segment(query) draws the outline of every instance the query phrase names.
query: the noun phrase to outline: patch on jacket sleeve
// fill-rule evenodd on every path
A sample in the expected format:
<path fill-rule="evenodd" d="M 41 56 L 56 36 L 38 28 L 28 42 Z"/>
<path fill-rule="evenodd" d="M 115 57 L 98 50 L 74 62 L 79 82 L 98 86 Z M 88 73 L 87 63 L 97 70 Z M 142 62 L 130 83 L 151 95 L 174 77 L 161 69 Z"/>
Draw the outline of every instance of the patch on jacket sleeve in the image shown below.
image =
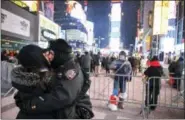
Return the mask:
<path fill-rule="evenodd" d="M 75 70 L 76 69 L 71 69 L 67 71 L 66 70 L 65 76 L 66 76 L 68 80 L 72 80 L 76 77 L 77 73 Z"/>

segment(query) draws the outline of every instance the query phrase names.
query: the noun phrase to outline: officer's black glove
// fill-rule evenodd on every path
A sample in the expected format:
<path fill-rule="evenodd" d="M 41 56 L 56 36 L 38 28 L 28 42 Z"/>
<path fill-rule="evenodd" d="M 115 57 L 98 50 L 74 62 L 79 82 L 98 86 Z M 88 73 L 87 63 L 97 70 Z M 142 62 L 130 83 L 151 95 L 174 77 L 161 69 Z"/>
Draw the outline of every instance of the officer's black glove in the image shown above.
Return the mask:
<path fill-rule="evenodd" d="M 16 106 L 20 108 L 24 107 L 22 106 L 23 104 L 22 105 L 22 100 L 19 94 L 19 93 L 20 92 L 16 93 L 14 97 Z"/>
<path fill-rule="evenodd" d="M 76 111 L 80 119 L 90 119 L 94 117 L 94 116 L 93 112 L 89 110 L 84 107 L 80 106 L 81 107 L 77 107 Z"/>

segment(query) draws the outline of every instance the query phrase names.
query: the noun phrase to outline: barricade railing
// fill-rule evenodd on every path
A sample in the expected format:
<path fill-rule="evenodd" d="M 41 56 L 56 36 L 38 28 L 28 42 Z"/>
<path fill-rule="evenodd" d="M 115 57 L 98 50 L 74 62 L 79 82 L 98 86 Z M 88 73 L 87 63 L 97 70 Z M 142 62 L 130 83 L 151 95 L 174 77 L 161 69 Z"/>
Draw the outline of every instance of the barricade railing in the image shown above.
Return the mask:
<path fill-rule="evenodd" d="M 97 100 L 105 102 L 109 103 L 108 102 L 110 101 L 110 97 L 113 93 L 113 89 L 115 82 L 123 84 L 123 88 L 124 87 L 125 87 L 125 91 L 127 95 L 126 99 L 124 99 L 124 104 L 128 103 L 132 104 L 136 104 L 140 106 L 141 106 L 141 110 L 142 111 L 138 111 L 138 115 L 139 113 L 140 112 L 140 114 L 143 113 L 143 117 L 145 115 L 143 111 L 144 109 L 144 98 L 145 93 L 143 93 L 147 90 L 145 90 L 145 86 L 142 79 L 142 76 L 124 75 L 109 73 L 111 74 L 100 74 L 97 76 L 91 76 L 90 78 L 92 82 L 91 81 L 91 86 L 88 92 L 89 96 L 90 96 L 91 100 Z M 127 78 L 125 86 L 124 85 L 124 82 L 120 82 L 123 81 L 123 78 Z M 118 90 L 120 87 L 118 83 Z M 117 77 L 115 80 L 115 76 Z M 121 101 L 116 101 L 119 102 Z M 106 105 L 105 103 L 104 105 Z"/>
<path fill-rule="evenodd" d="M 1 93 L 2 97 L 6 97 L 7 96 L 11 93 L 13 94 L 15 92 L 11 92 L 16 90 L 12 87 L 11 82 L 11 72 L 13 68 L 17 67 L 17 65 L 13 63 L 10 63 L 6 61 L 2 61 L 1 64 Z"/>
<path fill-rule="evenodd" d="M 115 80 L 114 77 L 117 76 L 117 81 L 118 83 L 122 81 L 120 80 L 124 78 L 122 77 L 127 77 L 128 79 L 126 83 L 126 88 L 127 98 L 124 100 L 127 102 L 133 102 L 137 104 L 137 103 L 141 104 L 142 102 L 143 94 L 143 90 L 145 86 L 143 84 L 142 80 L 142 76 L 136 76 L 113 74 L 99 74 L 98 77 L 94 76 L 90 78 L 92 82 L 91 81 L 91 86 L 88 92 L 91 98 L 91 99 L 98 100 L 108 101 L 110 96 L 113 94 L 113 85 Z M 136 95 L 135 92 L 138 92 Z M 119 85 L 118 88 L 119 90 Z M 131 76 L 131 80 L 130 78 Z M 139 93 L 138 91 L 139 89 Z"/>
<path fill-rule="evenodd" d="M 145 112 L 147 113 L 146 116 L 148 118 L 150 111 L 156 110 L 155 109 L 156 107 L 160 107 L 172 109 L 177 109 L 184 110 L 184 87 L 180 89 L 181 84 L 184 79 L 182 78 L 171 78 L 153 77 L 149 77 L 146 83 L 146 89 L 145 106 L 147 111 Z M 169 82 L 168 84 L 166 81 L 173 81 L 173 83 Z M 172 79 L 174 80 L 169 80 Z"/>
<path fill-rule="evenodd" d="M 113 89 L 115 78 L 115 76 L 118 76 L 118 81 L 123 77 L 132 77 L 131 81 L 128 80 L 126 83 L 126 89 L 127 97 L 124 101 L 125 105 L 126 104 L 128 103 L 141 105 L 141 109 L 140 114 L 142 114 L 144 118 L 148 118 L 150 112 L 149 109 L 151 106 L 168 108 L 172 108 L 179 109 L 183 110 L 184 108 L 183 99 L 184 101 L 184 90 L 180 89 L 182 90 L 179 91 L 168 84 L 167 82 L 171 78 L 165 77 L 156 77 L 146 78 L 146 79 L 142 76 L 128 76 L 116 74 L 110 73 L 112 74 L 100 74 L 97 76 L 91 76 L 90 78 L 92 82 L 91 81 L 91 86 L 88 92 L 90 96 L 91 100 L 95 100 L 104 101 L 108 103 L 111 95 L 113 94 Z M 147 91 L 151 90 L 150 84 L 153 78 L 155 79 L 159 78 L 159 83 L 154 82 L 153 85 L 156 86 L 155 84 L 159 84 L 161 86 L 156 87 L 152 87 L 154 92 L 159 92 L 158 97 L 157 95 L 158 101 L 157 99 L 158 102 L 152 104 L 147 104 L 147 102 L 149 103 L 149 93 L 150 95 L 152 94 Z M 175 80 L 184 80 L 181 78 L 172 78 Z M 159 91 L 156 90 L 159 89 Z M 152 98 L 155 99 L 155 98 L 156 97 Z"/>

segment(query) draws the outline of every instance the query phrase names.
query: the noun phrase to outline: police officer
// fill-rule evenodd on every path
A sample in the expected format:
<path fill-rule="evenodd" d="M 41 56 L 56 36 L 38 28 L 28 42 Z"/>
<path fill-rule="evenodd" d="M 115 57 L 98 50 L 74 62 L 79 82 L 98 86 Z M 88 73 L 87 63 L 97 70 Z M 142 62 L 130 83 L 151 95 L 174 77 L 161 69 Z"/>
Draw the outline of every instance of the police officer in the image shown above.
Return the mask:
<path fill-rule="evenodd" d="M 92 111 L 92 105 L 89 97 L 86 93 L 90 86 L 90 81 L 85 73 L 81 70 L 80 65 L 76 63 L 72 54 L 72 49 L 65 40 L 59 39 L 58 40 L 51 42 L 48 51 L 52 51 L 52 53 L 54 57 L 51 62 L 51 65 L 53 69 L 53 75 L 51 81 L 52 86 L 52 90 L 50 92 L 34 98 L 30 100 L 25 101 L 18 107 L 22 107 L 21 110 L 23 110 L 26 114 L 30 114 L 30 115 L 46 113 L 52 115 L 54 119 L 68 119 L 79 118 L 83 119 L 84 118 L 89 119 L 93 117 L 94 115 Z M 46 59 L 48 60 L 49 55 L 45 55 Z"/>

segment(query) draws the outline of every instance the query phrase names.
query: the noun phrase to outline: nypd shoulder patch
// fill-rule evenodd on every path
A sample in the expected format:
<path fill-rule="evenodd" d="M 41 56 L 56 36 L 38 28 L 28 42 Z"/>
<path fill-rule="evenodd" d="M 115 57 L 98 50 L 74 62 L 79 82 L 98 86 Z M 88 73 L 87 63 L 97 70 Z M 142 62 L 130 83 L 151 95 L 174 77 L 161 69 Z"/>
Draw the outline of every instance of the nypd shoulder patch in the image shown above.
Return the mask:
<path fill-rule="evenodd" d="M 65 76 L 69 79 L 67 80 L 72 80 L 76 77 L 77 73 L 76 73 L 75 69 L 72 69 L 68 70 L 65 74 Z"/>

